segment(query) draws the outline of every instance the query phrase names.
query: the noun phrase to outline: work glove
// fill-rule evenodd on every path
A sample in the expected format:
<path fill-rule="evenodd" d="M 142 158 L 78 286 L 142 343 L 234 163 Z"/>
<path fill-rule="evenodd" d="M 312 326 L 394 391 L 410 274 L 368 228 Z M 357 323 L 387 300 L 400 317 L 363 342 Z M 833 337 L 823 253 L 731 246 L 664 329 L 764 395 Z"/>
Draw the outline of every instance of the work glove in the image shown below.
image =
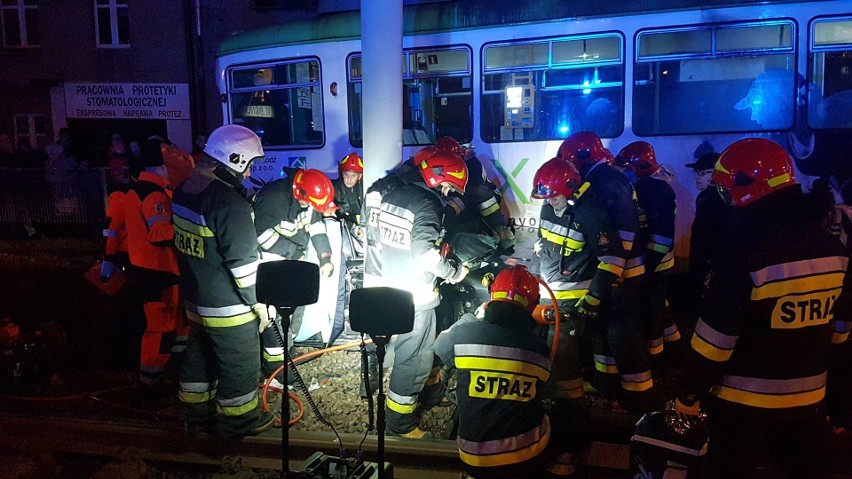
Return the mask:
<path fill-rule="evenodd" d="M 536 256 L 540 256 L 541 251 L 543 247 L 542 243 L 542 239 L 539 239 L 534 243 L 533 247 L 534 253 Z"/>
<path fill-rule="evenodd" d="M 592 319 L 597 317 L 600 309 L 601 300 L 592 294 L 587 292 L 576 304 L 576 313 L 583 317 Z"/>
<path fill-rule="evenodd" d="M 115 268 L 115 264 L 110 261 L 104 260 L 101 262 L 100 275 L 101 281 L 108 281 L 111 277 L 114 272 Z"/>
<path fill-rule="evenodd" d="M 502 227 L 499 231 L 498 237 L 499 239 L 499 250 L 503 251 L 507 250 L 513 247 L 515 243 L 515 239 L 514 235 L 512 231 L 506 227 Z"/>
<path fill-rule="evenodd" d="M 465 265 L 459 265 L 456 274 L 446 280 L 449 284 L 456 284 L 462 281 L 466 276 L 469 272 L 469 268 Z"/>
<path fill-rule="evenodd" d="M 274 306 L 263 303 L 255 303 L 251 308 L 254 313 L 258 316 L 259 320 L 258 332 L 261 333 L 267 328 L 272 325 L 277 313 L 276 309 Z"/>
<path fill-rule="evenodd" d="M 319 270 L 322 276 L 328 278 L 333 274 L 334 270 L 334 265 L 332 264 L 330 259 L 331 255 L 330 253 L 324 253 L 320 258 L 320 263 Z"/>

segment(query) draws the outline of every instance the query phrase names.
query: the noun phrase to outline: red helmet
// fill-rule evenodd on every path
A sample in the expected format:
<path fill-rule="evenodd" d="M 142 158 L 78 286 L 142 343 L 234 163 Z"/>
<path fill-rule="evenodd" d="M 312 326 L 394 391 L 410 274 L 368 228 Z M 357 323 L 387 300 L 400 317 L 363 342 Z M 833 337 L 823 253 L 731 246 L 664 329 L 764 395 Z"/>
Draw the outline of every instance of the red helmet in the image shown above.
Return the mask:
<path fill-rule="evenodd" d="M 539 168 L 534 177 L 533 191 L 531 197 L 537 199 L 545 199 L 554 197 L 561 194 L 567 198 L 571 197 L 576 189 L 581 185 L 582 181 L 579 174 L 573 164 L 563 160 L 562 158 L 556 157 L 544 163 L 540 168 Z"/>
<path fill-rule="evenodd" d="M 319 212 L 325 212 L 334 208 L 334 189 L 330 180 L 325 174 L 318 170 L 312 169 L 298 170 L 293 180 L 292 186 L 293 196 L 299 201 L 306 201 Z"/>
<path fill-rule="evenodd" d="M 467 167 L 462 158 L 454 154 L 445 151 L 434 149 L 434 153 L 427 156 L 426 147 L 415 155 L 414 160 L 418 166 L 423 177 L 427 185 L 431 188 L 436 187 L 444 183 L 450 183 L 459 193 L 464 193 L 468 178 L 468 174 Z"/>
<path fill-rule="evenodd" d="M 648 177 L 658 171 L 660 167 L 656 160 L 654 149 L 650 144 L 644 141 L 637 141 L 627 145 L 620 151 L 615 159 L 615 165 L 632 170 L 638 178 Z"/>
<path fill-rule="evenodd" d="M 361 157 L 356 153 L 350 153 L 341 159 L 338 166 L 340 172 L 346 171 L 350 171 L 358 173 L 363 173 L 363 162 Z"/>
<path fill-rule="evenodd" d="M 744 206 L 774 191 L 796 184 L 795 176 L 791 158 L 781 146 L 771 140 L 760 138 L 749 138 L 736 141 L 725 149 L 719 156 L 712 175 L 712 181 L 724 188 L 734 206 Z"/>
<path fill-rule="evenodd" d="M 575 133 L 570 136 L 563 141 L 560 147 L 558 156 L 573 163 L 579 172 L 585 167 L 595 163 L 600 160 L 604 159 L 611 158 L 612 154 L 604 147 L 599 137 L 593 132 L 584 131 Z"/>
<path fill-rule="evenodd" d="M 436 149 L 439 150 L 452 153 L 458 156 L 463 159 L 465 159 L 467 149 L 460 145 L 454 138 L 448 136 L 444 136 L 438 140 L 435 146 Z"/>
<path fill-rule="evenodd" d="M 501 301 L 515 303 L 521 306 L 531 313 L 534 310 L 540 299 L 539 286 L 537 279 L 522 265 L 508 267 L 499 273 L 490 286 L 490 297 L 491 301 Z"/>

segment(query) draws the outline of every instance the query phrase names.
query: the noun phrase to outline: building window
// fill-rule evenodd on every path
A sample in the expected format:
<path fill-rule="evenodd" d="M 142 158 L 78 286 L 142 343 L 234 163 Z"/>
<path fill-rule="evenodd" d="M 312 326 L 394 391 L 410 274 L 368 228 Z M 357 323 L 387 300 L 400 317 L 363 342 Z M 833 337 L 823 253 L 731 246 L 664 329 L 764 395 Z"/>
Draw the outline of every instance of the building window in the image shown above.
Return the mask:
<path fill-rule="evenodd" d="M 44 115 L 36 114 L 16 114 L 13 119 L 15 142 L 16 147 L 22 142 L 28 142 L 31 148 L 42 149 L 47 145 L 47 127 Z"/>
<path fill-rule="evenodd" d="M 95 0 L 94 8 L 97 46 L 102 47 L 124 47 L 129 46 L 129 9 L 127 3 L 120 3 L 116 0 Z"/>
<path fill-rule="evenodd" d="M 38 12 L 36 4 L 36 0 L 2 0 L 2 23 L 3 47 L 27 47 L 36 46 L 40 45 L 37 26 Z"/>

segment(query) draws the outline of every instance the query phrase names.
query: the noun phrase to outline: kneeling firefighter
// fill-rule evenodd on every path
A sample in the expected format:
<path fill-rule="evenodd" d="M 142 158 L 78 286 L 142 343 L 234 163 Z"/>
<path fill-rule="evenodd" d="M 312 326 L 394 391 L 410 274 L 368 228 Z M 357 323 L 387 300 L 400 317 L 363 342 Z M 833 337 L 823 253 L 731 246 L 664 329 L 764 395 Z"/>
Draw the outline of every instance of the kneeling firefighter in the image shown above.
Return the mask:
<path fill-rule="evenodd" d="M 481 320 L 468 313 L 436 339 L 435 352 L 448 367 L 456 368 L 458 376 L 458 445 L 460 457 L 465 464 L 467 472 L 477 478 L 539 478 L 544 474 L 543 453 L 551 438 L 550 421 L 543 408 L 542 397 L 551 369 L 548 345 L 532 330 L 537 324 L 531 314 L 539 301 L 539 283 L 524 266 L 514 266 L 501 271 L 491 284 L 490 297 Z"/>

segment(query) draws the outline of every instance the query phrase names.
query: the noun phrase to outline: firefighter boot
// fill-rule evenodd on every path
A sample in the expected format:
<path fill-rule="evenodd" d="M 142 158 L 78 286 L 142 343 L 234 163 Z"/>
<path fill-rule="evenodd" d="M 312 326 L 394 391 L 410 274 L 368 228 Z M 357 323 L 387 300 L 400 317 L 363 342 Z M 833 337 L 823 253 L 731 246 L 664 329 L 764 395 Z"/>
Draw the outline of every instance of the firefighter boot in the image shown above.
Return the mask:
<path fill-rule="evenodd" d="M 380 385 L 378 362 L 377 356 L 375 351 L 366 351 L 367 356 L 369 384 L 371 395 L 376 393 Z M 363 372 L 362 370 L 359 392 L 360 397 L 363 399 L 368 396 L 363 377 Z"/>

